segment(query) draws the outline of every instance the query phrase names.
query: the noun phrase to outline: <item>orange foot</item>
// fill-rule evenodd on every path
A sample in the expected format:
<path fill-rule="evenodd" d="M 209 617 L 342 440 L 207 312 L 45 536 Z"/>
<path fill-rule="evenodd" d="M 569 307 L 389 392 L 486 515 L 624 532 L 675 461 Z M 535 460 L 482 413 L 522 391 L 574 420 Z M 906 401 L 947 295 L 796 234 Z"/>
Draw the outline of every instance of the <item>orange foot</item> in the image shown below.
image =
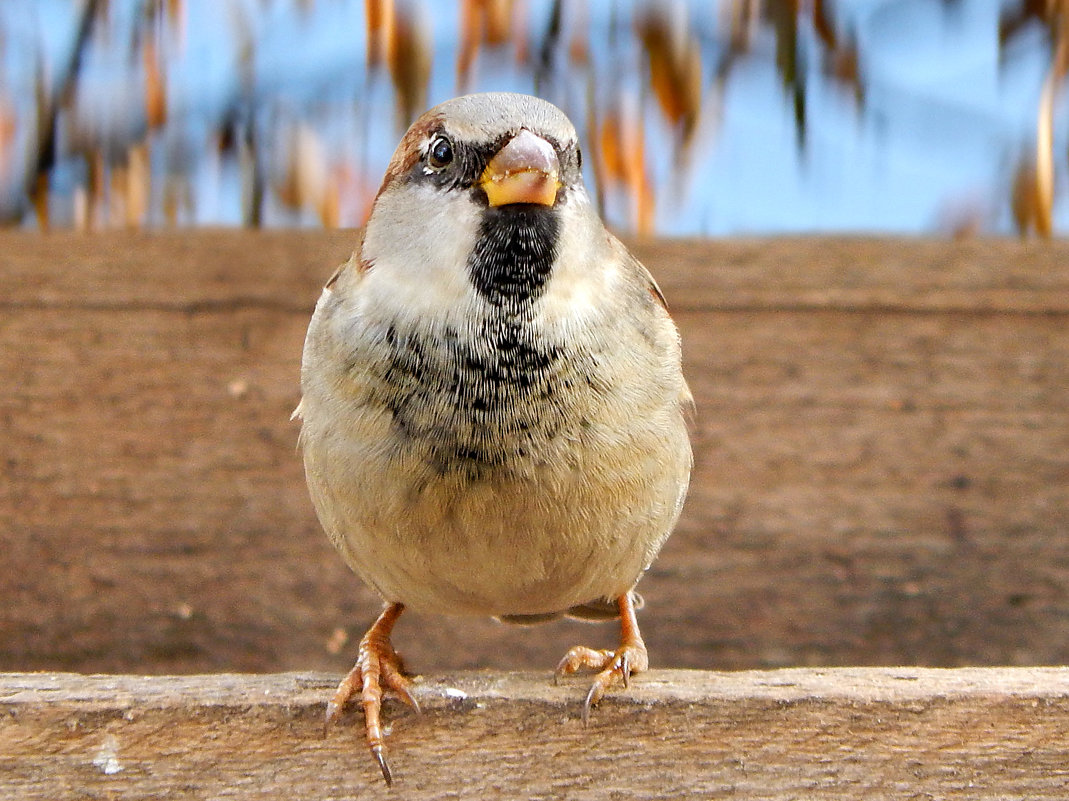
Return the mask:
<path fill-rule="evenodd" d="M 633 602 L 629 593 L 617 599 L 621 622 L 621 646 L 614 651 L 604 649 L 598 650 L 578 645 L 569 650 L 557 667 L 555 679 L 584 669 L 596 671 L 597 674 L 584 702 L 582 717 L 584 725 L 588 723 L 591 708 L 599 702 L 610 687 L 619 681 L 625 687 L 629 686 L 630 675 L 648 670 L 648 654 L 639 632 Z"/>
<path fill-rule="evenodd" d="M 327 706 L 325 723 L 327 731 L 337 721 L 346 703 L 359 693 L 365 714 L 366 739 L 372 755 L 380 768 L 387 786 L 392 784 L 392 773 L 386 758 L 384 737 L 380 722 L 381 701 L 384 689 L 393 691 L 406 703 L 418 712 L 419 706 L 411 691 L 412 682 L 405 676 L 401 660 L 390 642 L 390 635 L 394 625 L 404 608 L 403 604 L 395 603 L 387 607 L 360 641 L 357 661 L 348 675 L 344 678 Z"/>

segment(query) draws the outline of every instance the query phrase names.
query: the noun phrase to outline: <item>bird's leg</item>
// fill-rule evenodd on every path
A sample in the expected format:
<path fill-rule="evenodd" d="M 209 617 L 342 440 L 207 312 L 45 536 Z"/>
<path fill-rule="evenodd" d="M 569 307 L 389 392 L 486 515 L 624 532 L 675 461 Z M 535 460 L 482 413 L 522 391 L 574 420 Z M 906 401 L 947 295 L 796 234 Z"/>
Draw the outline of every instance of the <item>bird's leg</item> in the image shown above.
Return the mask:
<path fill-rule="evenodd" d="M 555 676 L 556 678 L 585 669 L 597 671 L 594 681 L 585 699 L 582 715 L 584 724 L 588 723 L 591 708 L 599 702 L 607 690 L 618 680 L 627 688 L 631 674 L 648 670 L 648 655 L 638 627 L 633 601 L 629 592 L 617 599 L 621 625 L 621 645 L 614 651 L 604 649 L 598 650 L 579 645 L 571 648 L 558 665 Z"/>
<path fill-rule="evenodd" d="M 391 631 L 405 606 L 400 603 L 393 603 L 386 608 L 360 641 L 357 660 L 353 668 L 339 685 L 333 697 L 327 705 L 325 722 L 327 731 L 340 716 L 343 708 L 350 699 L 359 693 L 364 708 L 366 737 L 369 748 L 388 786 L 392 783 L 392 775 L 386 758 L 384 737 L 380 722 L 381 701 L 384 690 L 392 690 L 406 703 L 418 712 L 419 706 L 411 691 L 411 681 L 405 676 L 400 658 L 390 642 Z"/>

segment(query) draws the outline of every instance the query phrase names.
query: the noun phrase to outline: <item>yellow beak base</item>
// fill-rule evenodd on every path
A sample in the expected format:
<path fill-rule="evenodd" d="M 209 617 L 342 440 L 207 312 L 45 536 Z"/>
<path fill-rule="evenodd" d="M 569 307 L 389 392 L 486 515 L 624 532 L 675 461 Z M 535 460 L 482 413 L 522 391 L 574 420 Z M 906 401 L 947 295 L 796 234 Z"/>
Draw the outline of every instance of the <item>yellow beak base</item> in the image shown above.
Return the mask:
<path fill-rule="evenodd" d="M 561 185 L 559 178 L 559 163 L 553 146 L 544 139 L 524 129 L 503 146 L 490 161 L 479 180 L 491 207 L 520 203 L 550 206 L 554 204 Z"/>
<path fill-rule="evenodd" d="M 499 175 L 492 174 L 488 168 L 481 180 L 481 184 L 486 194 L 489 205 L 493 207 L 519 203 L 526 203 L 550 206 L 554 204 L 559 187 L 556 177 L 536 170 L 530 170 Z"/>

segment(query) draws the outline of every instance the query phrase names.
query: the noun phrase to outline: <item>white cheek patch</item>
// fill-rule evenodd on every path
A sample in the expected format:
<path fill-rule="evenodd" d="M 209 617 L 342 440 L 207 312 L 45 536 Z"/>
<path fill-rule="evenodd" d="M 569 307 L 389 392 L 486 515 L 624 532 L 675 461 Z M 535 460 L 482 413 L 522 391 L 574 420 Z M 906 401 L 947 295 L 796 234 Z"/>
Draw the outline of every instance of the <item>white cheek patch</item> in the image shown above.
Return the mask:
<path fill-rule="evenodd" d="M 622 276 L 620 266 L 607 258 L 606 233 L 599 220 L 589 209 L 589 199 L 585 191 L 573 189 L 570 193 L 567 202 L 571 212 L 563 215 L 558 252 L 568 254 L 566 258 L 559 258 L 540 302 L 545 320 L 550 324 L 567 328 L 600 315 L 606 307 L 605 297 L 616 291 Z"/>
<path fill-rule="evenodd" d="M 361 297 L 366 310 L 373 315 L 384 308 L 396 311 L 398 307 L 411 317 L 430 316 L 439 318 L 457 315 L 462 317 L 473 299 L 473 289 L 468 276 L 467 262 L 478 232 L 478 210 L 465 194 L 438 191 L 430 186 L 409 184 L 400 191 L 387 192 L 380 196 L 365 234 L 363 253 L 372 266 L 363 282 Z"/>

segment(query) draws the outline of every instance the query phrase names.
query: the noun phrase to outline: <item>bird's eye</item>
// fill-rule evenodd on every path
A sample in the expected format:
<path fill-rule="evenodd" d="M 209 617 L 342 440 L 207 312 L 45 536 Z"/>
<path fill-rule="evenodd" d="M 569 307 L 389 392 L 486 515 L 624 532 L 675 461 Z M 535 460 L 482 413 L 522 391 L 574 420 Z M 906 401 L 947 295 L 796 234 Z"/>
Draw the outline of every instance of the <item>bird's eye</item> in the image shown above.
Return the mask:
<path fill-rule="evenodd" d="M 441 170 L 449 166 L 452 162 L 454 158 L 454 154 L 452 146 L 449 140 L 443 136 L 438 136 L 432 141 L 428 151 L 427 161 L 429 166 L 435 170 Z"/>
<path fill-rule="evenodd" d="M 580 171 L 582 168 L 583 160 L 582 153 L 581 149 L 577 147 L 576 149 L 577 157 L 577 167 Z"/>

